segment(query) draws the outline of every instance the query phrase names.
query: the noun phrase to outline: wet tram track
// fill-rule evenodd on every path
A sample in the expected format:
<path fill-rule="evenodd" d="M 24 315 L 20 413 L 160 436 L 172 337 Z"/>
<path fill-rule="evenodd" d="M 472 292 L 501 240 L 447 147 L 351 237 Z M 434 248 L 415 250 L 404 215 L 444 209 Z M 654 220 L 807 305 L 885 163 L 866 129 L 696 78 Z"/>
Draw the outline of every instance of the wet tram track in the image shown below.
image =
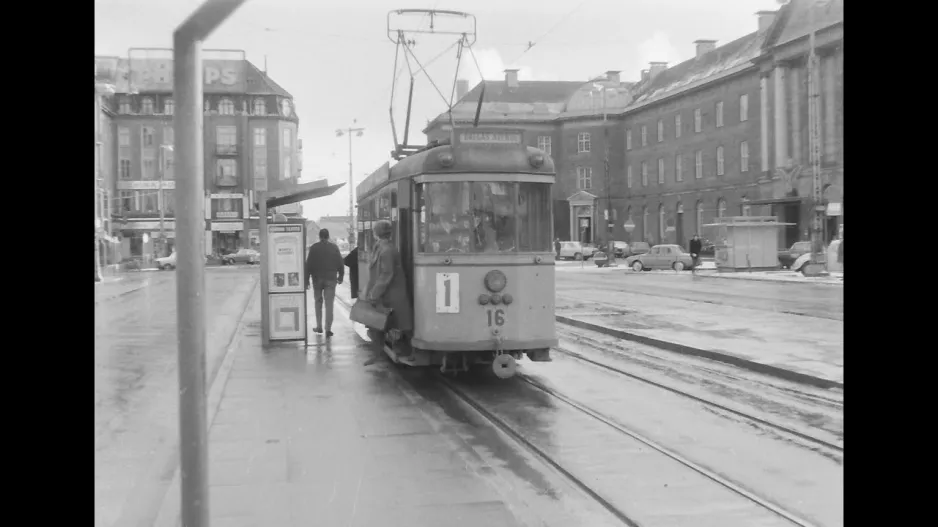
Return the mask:
<path fill-rule="evenodd" d="M 755 427 L 763 427 L 800 442 L 841 464 L 843 454 L 843 408 L 842 391 L 813 388 L 697 358 L 669 357 L 667 352 L 648 345 L 631 343 L 585 330 L 558 327 L 561 344 L 552 351 L 631 380 L 650 385 L 704 405 L 715 412 L 722 412 L 741 418 Z"/>
<path fill-rule="evenodd" d="M 793 510 L 776 497 L 766 496 L 722 473 L 692 459 L 640 430 L 564 394 L 531 375 L 520 374 L 513 379 L 502 380 L 487 376 L 449 377 L 435 372 L 437 381 L 457 398 L 475 410 L 486 420 L 555 470 L 607 510 L 626 526 L 655 526 L 686 525 L 723 527 L 744 526 L 793 525 L 805 526 L 842 525 L 837 521 L 821 523 L 802 511 Z"/>

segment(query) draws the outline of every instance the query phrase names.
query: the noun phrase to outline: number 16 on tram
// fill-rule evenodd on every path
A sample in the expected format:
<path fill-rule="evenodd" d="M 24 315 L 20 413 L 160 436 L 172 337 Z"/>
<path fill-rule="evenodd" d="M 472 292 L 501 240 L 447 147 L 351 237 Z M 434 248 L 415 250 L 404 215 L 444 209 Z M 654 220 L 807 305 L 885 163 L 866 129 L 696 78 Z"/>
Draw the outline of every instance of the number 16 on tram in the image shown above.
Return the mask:
<path fill-rule="evenodd" d="M 399 248 L 414 315 L 414 335 L 404 342 L 385 342 L 385 350 L 395 362 L 413 366 L 439 366 L 442 371 L 467 371 L 475 365 L 491 365 L 497 376 L 506 378 L 515 374 L 516 361 L 525 356 L 532 361 L 550 361 L 549 349 L 556 345 L 554 302 L 555 255 L 552 249 L 552 211 L 551 188 L 555 178 L 553 160 L 540 150 L 523 144 L 521 132 L 472 129 L 456 129 L 453 142 L 437 143 L 407 157 L 391 167 L 387 163 L 358 186 L 359 294 L 364 298 L 368 277 L 369 256 L 375 242 L 371 230 L 377 220 L 388 220 L 393 224 L 392 242 Z"/>

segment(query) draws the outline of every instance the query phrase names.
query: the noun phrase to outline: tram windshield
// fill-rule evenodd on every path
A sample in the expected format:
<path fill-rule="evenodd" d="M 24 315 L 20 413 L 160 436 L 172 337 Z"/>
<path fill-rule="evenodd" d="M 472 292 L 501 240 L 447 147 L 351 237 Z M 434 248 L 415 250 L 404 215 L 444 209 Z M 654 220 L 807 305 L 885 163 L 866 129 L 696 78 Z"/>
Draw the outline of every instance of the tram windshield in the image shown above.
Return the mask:
<path fill-rule="evenodd" d="M 550 204 L 550 185 L 545 183 L 483 182 L 435 182 L 422 184 L 420 188 L 420 251 L 427 253 L 455 252 L 460 253 L 492 253 L 549 252 L 551 223 Z"/>

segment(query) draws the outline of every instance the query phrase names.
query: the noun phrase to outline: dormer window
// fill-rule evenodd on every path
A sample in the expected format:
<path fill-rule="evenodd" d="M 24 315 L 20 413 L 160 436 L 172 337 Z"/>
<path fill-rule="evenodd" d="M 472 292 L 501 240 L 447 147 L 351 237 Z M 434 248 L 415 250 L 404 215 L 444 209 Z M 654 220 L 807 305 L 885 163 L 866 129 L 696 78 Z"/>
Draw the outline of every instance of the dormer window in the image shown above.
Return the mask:
<path fill-rule="evenodd" d="M 219 102 L 218 113 L 221 115 L 235 115 L 235 108 L 234 103 L 231 99 L 225 98 Z"/>
<path fill-rule="evenodd" d="M 266 105 L 266 101 L 262 98 L 256 98 L 253 102 L 253 115 L 267 115 Z"/>
<path fill-rule="evenodd" d="M 152 115 L 154 112 L 154 108 L 153 99 L 149 97 L 144 97 L 141 101 L 141 114 L 148 115 Z"/>
<path fill-rule="evenodd" d="M 169 115 L 174 115 L 174 101 L 171 97 L 164 100 L 164 114 Z"/>
<path fill-rule="evenodd" d="M 131 114 L 131 107 L 129 99 L 124 98 L 120 100 L 119 107 L 119 114 Z"/>

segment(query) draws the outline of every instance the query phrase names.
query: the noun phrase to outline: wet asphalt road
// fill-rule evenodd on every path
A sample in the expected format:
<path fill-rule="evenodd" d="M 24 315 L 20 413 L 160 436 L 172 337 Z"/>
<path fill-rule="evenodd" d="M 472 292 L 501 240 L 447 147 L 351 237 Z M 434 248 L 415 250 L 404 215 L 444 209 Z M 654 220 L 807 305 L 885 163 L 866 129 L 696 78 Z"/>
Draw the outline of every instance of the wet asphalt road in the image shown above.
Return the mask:
<path fill-rule="evenodd" d="M 175 299 L 175 272 L 128 273 L 122 282 L 103 284 L 96 287 L 95 325 L 95 526 L 151 524 L 176 465 L 178 435 L 177 356 Z M 210 269 L 206 269 L 207 329 L 207 369 L 209 382 L 220 363 L 251 291 L 258 278 L 257 268 Z"/>
<path fill-rule="evenodd" d="M 610 298 L 640 305 L 643 299 L 651 296 L 752 309 L 795 314 L 843 321 L 844 287 L 819 284 L 796 284 L 695 277 L 690 272 L 674 273 L 638 273 L 624 269 L 615 269 L 608 272 L 598 273 L 558 272 L 556 276 L 556 289 L 558 296 L 573 295 L 580 297 L 584 291 L 600 292 Z"/>

